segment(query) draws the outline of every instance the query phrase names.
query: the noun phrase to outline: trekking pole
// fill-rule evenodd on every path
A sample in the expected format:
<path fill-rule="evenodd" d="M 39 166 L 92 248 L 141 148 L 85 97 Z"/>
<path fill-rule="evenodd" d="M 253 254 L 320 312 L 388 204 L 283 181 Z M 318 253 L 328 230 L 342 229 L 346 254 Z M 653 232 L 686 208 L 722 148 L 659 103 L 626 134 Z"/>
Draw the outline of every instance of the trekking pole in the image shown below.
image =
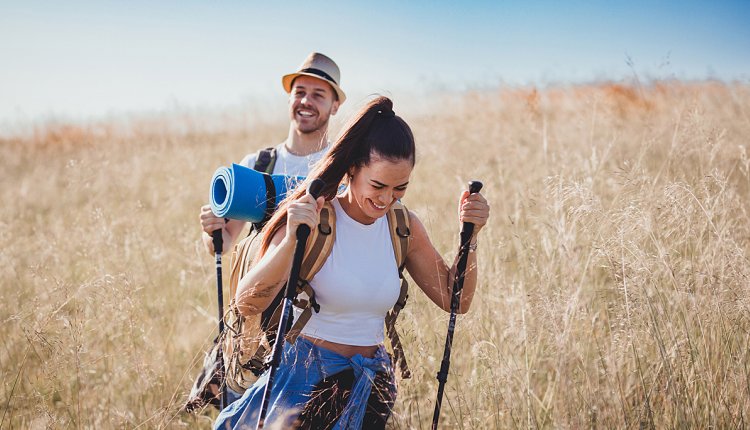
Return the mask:
<path fill-rule="evenodd" d="M 464 222 L 461 229 L 460 240 L 459 257 L 455 274 L 450 307 L 450 316 L 444 352 L 440 370 L 437 375 L 439 383 L 436 403 L 433 418 L 432 429 L 436 430 L 438 425 L 444 389 L 447 378 L 450 365 L 450 358 L 457 313 L 460 303 L 460 299 L 468 257 L 468 249 L 474 228 L 474 224 L 468 222 Z M 483 185 L 480 181 L 471 181 L 469 184 L 469 191 L 471 194 L 478 193 L 481 189 Z"/>
<path fill-rule="evenodd" d="M 213 244 L 215 253 L 217 285 L 219 328 L 218 342 L 221 342 L 221 337 L 224 331 L 223 308 L 223 293 L 222 270 L 222 256 L 223 244 L 222 229 L 217 229 L 212 232 Z M 219 375 L 221 391 L 220 396 L 220 407 L 222 410 L 225 408 L 227 395 L 224 374 L 223 352 L 220 346 L 217 351 L 217 360 L 219 363 Z"/>
<path fill-rule="evenodd" d="M 305 250 L 305 246 L 310 232 L 310 227 L 305 224 L 297 226 L 296 235 L 296 244 L 289 278 L 286 285 L 285 295 L 282 305 L 282 310 L 274 344 L 270 369 L 263 395 L 259 419 L 255 430 L 263 428 L 266 416 L 274 379 L 277 369 L 280 363 L 284 346 L 284 342 L 291 314 L 292 302 L 296 294 L 296 287 L 298 283 L 300 269 Z M 322 191 L 325 184 L 321 179 L 315 179 L 308 186 L 307 193 L 316 199 Z"/>

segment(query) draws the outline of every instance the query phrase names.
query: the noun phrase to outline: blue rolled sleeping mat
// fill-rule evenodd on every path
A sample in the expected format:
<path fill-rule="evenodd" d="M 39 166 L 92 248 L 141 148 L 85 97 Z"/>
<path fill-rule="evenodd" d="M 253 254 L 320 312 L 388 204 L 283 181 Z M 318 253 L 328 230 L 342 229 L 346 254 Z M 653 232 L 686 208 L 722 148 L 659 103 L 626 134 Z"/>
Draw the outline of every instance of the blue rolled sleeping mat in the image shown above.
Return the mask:
<path fill-rule="evenodd" d="M 210 195 L 210 205 L 213 213 L 218 217 L 231 218 L 256 223 L 267 221 L 277 206 L 286 196 L 287 192 L 292 190 L 305 179 L 304 177 L 280 175 L 269 175 L 238 164 L 234 164 L 230 167 L 221 167 L 216 170 L 212 179 Z"/>

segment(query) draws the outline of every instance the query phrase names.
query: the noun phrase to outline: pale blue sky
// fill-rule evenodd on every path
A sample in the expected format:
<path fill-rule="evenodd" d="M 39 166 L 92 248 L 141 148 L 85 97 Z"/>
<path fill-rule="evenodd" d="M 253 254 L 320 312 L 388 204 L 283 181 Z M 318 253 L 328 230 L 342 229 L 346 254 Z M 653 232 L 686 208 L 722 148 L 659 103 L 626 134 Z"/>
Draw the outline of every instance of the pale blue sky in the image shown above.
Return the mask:
<path fill-rule="evenodd" d="M 197 1 L 85 1 L 53 2 L 0 0 L 0 124 L 51 117 L 82 119 L 122 113 L 167 110 L 175 106 L 217 108 L 269 101 L 285 101 L 279 78 L 294 69 L 310 51 L 317 50 L 335 58 L 342 70 L 342 86 L 354 101 L 374 92 L 428 96 L 444 89 L 487 88 L 499 85 L 539 85 L 630 78 L 635 70 L 640 78 L 719 79 L 750 82 L 750 0 L 717 2 L 678 1 L 518 2 L 379 1 L 366 3 L 337 1 L 315 2 Z"/>

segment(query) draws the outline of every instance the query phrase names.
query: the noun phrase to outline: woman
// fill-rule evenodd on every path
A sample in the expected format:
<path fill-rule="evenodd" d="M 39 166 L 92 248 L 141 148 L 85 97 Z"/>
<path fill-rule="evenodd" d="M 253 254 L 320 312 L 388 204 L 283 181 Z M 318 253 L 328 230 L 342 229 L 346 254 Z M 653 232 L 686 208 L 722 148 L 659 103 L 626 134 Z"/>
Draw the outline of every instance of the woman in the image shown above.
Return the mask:
<path fill-rule="evenodd" d="M 363 428 L 384 427 L 395 400 L 395 381 L 392 363 L 383 345 L 385 314 L 398 299 L 400 283 L 385 215 L 393 204 L 405 195 L 415 161 L 414 138 L 408 125 L 393 112 L 391 100 L 380 96 L 362 109 L 328 153 L 310 173 L 310 178 L 321 178 L 327 185 L 317 200 L 306 194 L 302 187 L 286 200 L 265 227 L 258 261 L 239 283 L 235 298 L 240 311 L 247 316 L 262 312 L 282 288 L 289 275 L 295 246 L 295 231 L 299 225 L 317 226 L 324 200 L 331 200 L 336 213 L 336 236 L 332 252 L 320 270 L 310 282 L 321 310 L 314 313 L 294 345 L 285 342 L 283 358 L 275 378 L 266 423 L 305 428 Z M 438 307 L 449 312 L 454 267 L 449 267 L 431 243 L 424 226 L 415 214 L 409 213 L 411 237 L 404 266 L 419 287 Z M 267 372 L 240 399 L 221 412 L 215 424 L 216 429 L 256 425 Z M 459 200 L 459 220 L 475 224 L 470 250 L 476 250 L 477 235 L 489 218 L 489 205 L 483 196 L 464 191 Z M 476 285 L 476 252 L 469 253 L 459 312 L 468 312 Z M 347 182 L 346 190 L 337 196 L 341 182 Z"/>

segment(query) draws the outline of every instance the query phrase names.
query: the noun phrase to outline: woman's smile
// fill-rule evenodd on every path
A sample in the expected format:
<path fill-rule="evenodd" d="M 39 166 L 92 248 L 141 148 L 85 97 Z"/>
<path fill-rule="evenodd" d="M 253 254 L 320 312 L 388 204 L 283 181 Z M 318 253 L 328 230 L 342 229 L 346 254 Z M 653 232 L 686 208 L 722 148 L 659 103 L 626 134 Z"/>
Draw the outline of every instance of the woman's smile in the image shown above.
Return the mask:
<path fill-rule="evenodd" d="M 382 206 L 375 203 L 373 200 L 369 199 L 368 200 L 375 209 L 379 211 L 383 211 L 383 210 L 387 209 L 388 205 L 382 205 Z"/>

